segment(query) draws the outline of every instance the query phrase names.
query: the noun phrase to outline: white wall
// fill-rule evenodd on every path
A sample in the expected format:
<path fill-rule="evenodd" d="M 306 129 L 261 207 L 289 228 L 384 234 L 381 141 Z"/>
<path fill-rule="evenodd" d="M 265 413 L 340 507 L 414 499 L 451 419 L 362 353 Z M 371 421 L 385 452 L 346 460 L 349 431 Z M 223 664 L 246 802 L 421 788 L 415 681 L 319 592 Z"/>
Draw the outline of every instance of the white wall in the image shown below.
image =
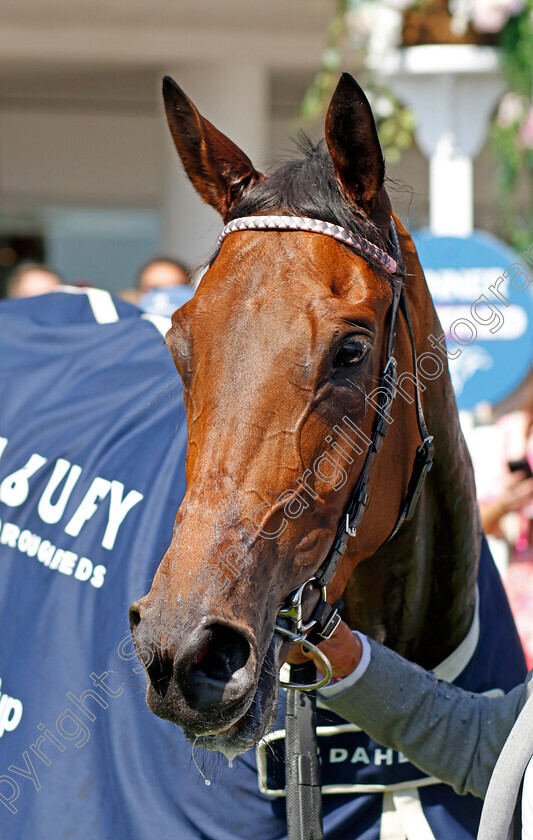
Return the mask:
<path fill-rule="evenodd" d="M 0 110 L 0 188 L 5 209 L 28 208 L 44 204 L 73 205 L 159 207 L 162 187 L 161 152 L 161 135 L 158 116 L 146 114 L 70 113 L 64 111 L 30 110 L 5 110 Z"/>
<path fill-rule="evenodd" d="M 16 77 L 0 89 L 0 229 L 6 229 L 6 215 L 10 232 L 16 233 L 17 213 L 24 214 L 25 229 L 32 216 L 36 219 L 35 229 L 41 229 L 56 245 L 49 258 L 62 254 L 69 271 L 84 275 L 74 257 L 74 247 L 80 248 L 78 214 L 76 235 L 65 222 L 64 211 L 88 209 L 163 211 L 169 165 L 177 179 L 180 166 L 174 151 L 168 156 L 169 146 L 159 92 L 161 71 L 120 72 L 108 69 L 88 74 L 59 71 L 46 77 L 41 74 Z M 262 163 L 277 159 L 279 154 L 290 152 L 289 125 L 311 74 L 305 71 L 278 71 L 269 78 L 268 110 L 265 116 Z M 411 149 L 398 166 L 390 167 L 387 174 L 411 187 L 414 191 L 391 191 L 393 205 L 412 230 L 428 224 L 428 162 L 417 149 Z M 493 161 L 486 148 L 475 162 L 475 226 L 498 233 L 500 215 L 495 197 Z M 126 248 L 141 217 L 126 220 L 122 247 L 119 242 L 118 217 L 114 217 L 114 249 Z M 201 239 L 203 228 L 191 215 L 193 234 L 204 254 L 210 248 Z M 120 277 L 115 270 L 109 283 L 125 285 L 132 272 L 129 264 Z M 156 237 L 153 215 L 145 239 L 144 254 Z M 87 232 L 87 248 L 92 248 L 96 229 L 91 221 L 91 233 Z M 102 277 L 101 260 L 93 264 L 95 278 Z M 239 131 L 223 126 L 235 138 Z M 220 114 L 212 114 L 205 114 L 220 122 Z M 246 141 L 247 153 L 256 144 Z M 70 249 L 67 241 L 70 230 L 73 238 Z M 181 70 L 176 79 L 185 84 Z M 189 253 L 175 255 L 187 258 Z M 526 194 L 521 201 L 526 207 Z M 102 231 L 106 223 L 102 216 Z"/>

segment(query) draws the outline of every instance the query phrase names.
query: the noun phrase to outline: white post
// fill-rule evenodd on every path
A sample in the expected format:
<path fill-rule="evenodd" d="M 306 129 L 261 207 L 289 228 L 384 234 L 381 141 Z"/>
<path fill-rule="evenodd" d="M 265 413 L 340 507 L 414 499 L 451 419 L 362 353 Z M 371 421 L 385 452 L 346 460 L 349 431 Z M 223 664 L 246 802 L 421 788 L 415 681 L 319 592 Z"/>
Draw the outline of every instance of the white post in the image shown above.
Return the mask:
<path fill-rule="evenodd" d="M 435 235 L 468 236 L 474 228 L 473 177 L 473 160 L 484 144 L 489 121 L 493 109 L 504 89 L 499 69 L 498 51 L 494 48 L 469 45 L 431 45 L 408 48 L 400 51 L 391 59 L 386 71 L 389 83 L 398 95 L 414 112 L 416 123 L 415 135 L 420 149 L 430 160 L 430 228 Z"/>
<path fill-rule="evenodd" d="M 452 134 L 445 134 L 440 138 L 430 159 L 430 176 L 429 221 L 432 232 L 442 236 L 450 235 L 467 236 L 473 231 L 473 161 L 468 155 L 462 154 L 455 146 Z"/>
<path fill-rule="evenodd" d="M 200 66 L 186 66 L 166 71 L 182 88 L 202 114 L 241 148 L 259 169 L 263 166 L 267 144 L 266 131 L 268 112 L 268 73 L 263 67 L 253 64 L 216 64 L 208 65 L 204 63 Z M 180 160 L 170 137 L 164 115 L 161 116 L 164 134 L 162 251 L 194 266 L 213 250 L 222 227 L 222 220 L 214 210 L 202 202 L 183 173 Z"/>

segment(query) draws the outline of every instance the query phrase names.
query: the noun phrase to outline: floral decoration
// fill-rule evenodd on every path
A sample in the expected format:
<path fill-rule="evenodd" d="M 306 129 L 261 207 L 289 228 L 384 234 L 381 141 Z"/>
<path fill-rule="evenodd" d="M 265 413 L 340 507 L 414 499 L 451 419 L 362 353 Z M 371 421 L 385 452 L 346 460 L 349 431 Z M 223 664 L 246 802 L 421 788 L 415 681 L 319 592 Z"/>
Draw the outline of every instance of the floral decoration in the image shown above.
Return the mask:
<path fill-rule="evenodd" d="M 300 123 L 313 122 L 323 113 L 338 79 L 340 71 L 351 64 L 364 67 L 362 82 L 372 106 L 386 160 L 395 164 L 413 141 L 414 122 L 411 112 L 400 103 L 378 72 L 384 57 L 400 47 L 426 43 L 463 43 L 499 45 L 507 91 L 500 103 L 490 134 L 497 158 L 498 179 L 502 203 L 502 219 L 501 234 L 519 249 L 530 243 L 533 235 L 533 0 L 335 0 L 335 13 L 328 27 L 321 65 L 301 104 L 298 117 Z M 517 190 L 529 191 L 529 211 L 518 218 L 515 210 Z"/>

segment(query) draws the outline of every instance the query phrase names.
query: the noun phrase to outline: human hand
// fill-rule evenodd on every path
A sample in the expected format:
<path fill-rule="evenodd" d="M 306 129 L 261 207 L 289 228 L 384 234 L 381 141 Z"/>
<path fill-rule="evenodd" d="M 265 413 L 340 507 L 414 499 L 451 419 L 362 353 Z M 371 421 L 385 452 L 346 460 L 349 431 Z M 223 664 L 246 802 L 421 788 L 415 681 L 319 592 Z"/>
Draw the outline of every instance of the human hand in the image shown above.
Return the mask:
<path fill-rule="evenodd" d="M 352 673 L 359 663 L 362 655 L 362 646 L 359 637 L 353 633 L 345 622 L 341 621 L 331 638 L 317 645 L 331 663 L 334 677 L 343 677 Z M 319 672 L 323 664 L 319 657 L 311 651 L 295 645 L 286 661 L 292 664 L 301 664 L 307 662 L 311 659 L 315 664 Z"/>
<path fill-rule="evenodd" d="M 533 502 L 533 478 L 527 478 L 525 472 L 516 472 L 511 478 L 501 497 L 501 504 L 506 512 L 519 511 L 526 507 Z"/>
<path fill-rule="evenodd" d="M 486 533 L 499 535 L 499 523 L 502 517 L 508 513 L 522 510 L 533 502 L 533 478 L 527 478 L 525 472 L 516 472 L 509 476 L 506 486 L 499 497 L 492 502 L 480 502 L 482 524 Z"/>

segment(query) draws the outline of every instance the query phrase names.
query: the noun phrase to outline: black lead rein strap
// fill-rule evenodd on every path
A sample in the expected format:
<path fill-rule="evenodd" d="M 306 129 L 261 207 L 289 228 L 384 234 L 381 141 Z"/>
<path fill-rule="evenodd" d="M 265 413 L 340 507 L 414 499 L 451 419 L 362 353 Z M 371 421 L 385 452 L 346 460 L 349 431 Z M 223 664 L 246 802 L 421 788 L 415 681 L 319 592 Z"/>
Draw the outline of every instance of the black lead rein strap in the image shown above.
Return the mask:
<path fill-rule="evenodd" d="M 287 692 L 285 714 L 285 776 L 287 831 L 287 840 L 323 840 L 321 777 L 321 771 L 316 730 L 316 693 L 289 689 Z M 291 680 L 297 683 L 313 682 L 316 677 L 316 670 L 312 661 L 301 665 L 291 665 Z"/>
<path fill-rule="evenodd" d="M 362 237 L 333 224 L 305 217 L 251 216 L 233 220 L 223 230 L 219 243 L 230 233 L 245 230 L 296 230 L 323 234 L 334 238 L 351 248 L 371 264 L 377 264 L 391 275 L 393 295 L 386 349 L 386 359 L 379 383 L 379 402 L 369 446 L 358 481 L 339 525 L 330 551 L 315 575 L 290 594 L 285 605 L 279 612 L 275 631 L 316 654 L 323 662 L 325 677 L 318 681 L 313 663 L 291 667 L 291 679 L 287 682 L 280 681 L 281 686 L 287 688 L 285 753 L 286 759 L 286 800 L 288 840 L 323 840 L 321 779 L 316 732 L 316 696 L 314 690 L 330 682 L 332 671 L 329 661 L 316 645 L 332 636 L 341 619 L 338 605 L 332 606 L 326 600 L 326 587 L 332 579 L 346 550 L 350 537 L 354 537 L 368 505 L 370 475 L 376 457 L 382 446 L 390 420 L 389 411 L 397 392 L 397 365 L 394 353 L 398 316 L 400 309 L 405 317 L 411 345 L 417 424 L 422 442 L 417 449 L 407 492 L 395 525 L 385 544 L 394 537 L 404 522 L 412 518 L 433 458 L 433 438 L 428 434 L 420 398 L 415 343 L 404 286 L 405 272 L 396 226 L 391 216 L 389 240 L 390 252 L 385 252 Z M 320 589 L 320 600 L 307 621 L 303 619 L 302 599 L 305 588 L 311 584 Z"/>

